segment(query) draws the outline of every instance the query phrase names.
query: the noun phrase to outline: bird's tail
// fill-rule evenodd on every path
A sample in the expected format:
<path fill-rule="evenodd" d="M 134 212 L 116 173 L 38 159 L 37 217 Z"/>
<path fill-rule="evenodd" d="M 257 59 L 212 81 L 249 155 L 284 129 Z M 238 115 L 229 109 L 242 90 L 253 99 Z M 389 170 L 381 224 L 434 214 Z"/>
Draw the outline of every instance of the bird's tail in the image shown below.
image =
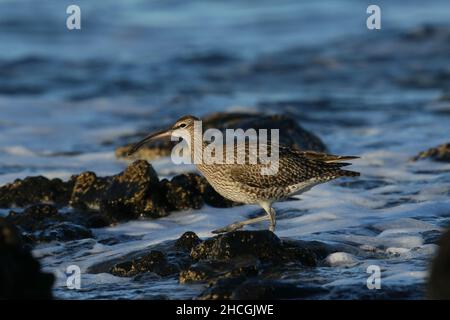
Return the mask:
<path fill-rule="evenodd" d="M 330 168 L 336 173 L 336 177 L 346 177 L 344 176 L 351 177 L 360 176 L 360 173 L 355 171 L 341 169 L 341 168 L 352 164 L 348 162 L 341 162 L 344 161 L 353 160 L 361 157 L 355 156 L 345 156 L 330 154 L 322 153 L 311 151 L 305 151 L 301 153 L 310 160 L 319 161 L 328 164 Z"/>

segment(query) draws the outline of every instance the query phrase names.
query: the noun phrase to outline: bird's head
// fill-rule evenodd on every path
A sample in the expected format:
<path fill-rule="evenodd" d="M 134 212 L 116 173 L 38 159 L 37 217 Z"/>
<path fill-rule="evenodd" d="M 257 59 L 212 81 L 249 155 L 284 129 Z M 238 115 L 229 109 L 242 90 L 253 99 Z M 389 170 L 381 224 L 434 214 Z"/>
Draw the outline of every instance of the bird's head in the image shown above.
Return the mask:
<path fill-rule="evenodd" d="M 132 155 L 137 151 L 144 145 L 149 142 L 154 140 L 172 136 L 182 138 L 189 141 L 194 130 L 194 125 L 195 121 L 199 121 L 199 119 L 191 115 L 187 115 L 182 117 L 175 122 L 171 128 L 153 133 L 149 135 L 134 145 L 132 147 L 128 152 L 128 155 Z"/>

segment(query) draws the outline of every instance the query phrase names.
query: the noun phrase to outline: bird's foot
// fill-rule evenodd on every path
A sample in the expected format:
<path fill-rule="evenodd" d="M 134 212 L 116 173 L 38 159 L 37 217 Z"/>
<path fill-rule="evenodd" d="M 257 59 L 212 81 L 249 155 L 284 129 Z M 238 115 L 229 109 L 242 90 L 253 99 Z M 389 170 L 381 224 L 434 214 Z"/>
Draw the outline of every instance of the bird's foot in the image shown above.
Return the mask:
<path fill-rule="evenodd" d="M 222 228 L 217 229 L 212 231 L 213 234 L 218 234 L 230 232 L 238 230 L 242 228 L 245 225 L 240 222 L 235 222 L 233 223 L 228 225 Z"/>

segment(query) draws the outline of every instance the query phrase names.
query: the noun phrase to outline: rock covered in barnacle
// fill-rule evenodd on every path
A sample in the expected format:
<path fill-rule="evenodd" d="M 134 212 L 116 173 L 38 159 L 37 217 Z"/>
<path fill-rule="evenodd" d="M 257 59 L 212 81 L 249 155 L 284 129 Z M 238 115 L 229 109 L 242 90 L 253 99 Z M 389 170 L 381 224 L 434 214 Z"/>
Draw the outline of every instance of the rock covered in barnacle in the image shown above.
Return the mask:
<path fill-rule="evenodd" d="M 74 184 L 70 200 L 70 205 L 74 208 L 82 210 L 97 210 L 100 208 L 101 200 L 103 195 L 106 191 L 110 183 L 111 177 L 102 178 L 104 177 L 99 177 L 93 172 L 88 171 L 72 177 Z"/>
<path fill-rule="evenodd" d="M 192 208 L 197 209 L 201 208 L 204 202 L 202 194 L 202 190 L 204 182 L 203 178 L 197 174 L 189 173 L 175 176 L 169 181 L 165 179 L 161 181 L 162 191 L 164 193 L 164 197 L 169 210 L 184 210 Z"/>
<path fill-rule="evenodd" d="M 126 261 L 115 265 L 110 269 L 110 273 L 117 276 L 129 277 L 137 275 L 142 273 L 151 272 L 155 273 L 161 276 L 167 276 L 178 272 L 179 270 L 178 266 L 174 264 L 168 262 L 163 252 L 153 250 L 146 254 L 140 257 L 132 259 L 131 261 Z"/>
<path fill-rule="evenodd" d="M 263 231 L 235 231 L 220 235 L 204 241 L 192 250 L 191 255 L 194 260 L 228 260 L 243 256 L 253 256 L 262 261 L 266 261 L 274 263 L 284 261 L 296 261 L 308 266 L 315 266 L 317 258 L 312 251 L 301 246 L 297 246 L 292 242 L 289 243 L 281 241 L 272 231 L 265 230 Z"/>
<path fill-rule="evenodd" d="M 301 127 L 293 118 L 283 115 L 272 115 L 245 113 L 229 113 L 219 112 L 208 115 L 204 118 L 202 123 L 204 130 L 215 128 L 220 130 L 231 129 L 242 129 L 246 130 L 251 128 L 256 129 L 279 129 L 280 137 L 280 143 L 295 148 L 303 150 L 326 151 L 326 146 L 318 137 Z M 168 141 L 156 141 L 148 143 L 135 153 L 134 157 L 150 160 L 161 157 L 169 156 L 175 143 Z M 119 158 L 127 158 L 127 155 L 133 143 L 149 132 L 144 132 L 138 137 L 132 137 L 133 141 L 129 144 L 116 149 L 116 156 Z"/>
<path fill-rule="evenodd" d="M 421 152 L 412 159 L 415 161 L 422 159 L 431 159 L 436 161 L 445 162 L 450 162 L 450 143 L 447 143 L 440 145 Z"/>
<path fill-rule="evenodd" d="M 38 176 L 34 177 L 28 177 L 22 180 L 18 179 L 13 182 L 0 187 L 0 208 L 19 207 L 24 207 L 28 205 L 39 203 L 52 203 L 58 206 L 63 206 L 67 204 L 72 191 L 72 184 L 69 182 L 64 182 L 60 179 L 48 179 L 42 176 Z"/>
<path fill-rule="evenodd" d="M 140 216 L 144 216 L 157 217 L 167 215 L 161 193 L 159 180 L 157 175 L 152 166 L 144 160 L 138 160 L 130 165 L 126 170 L 119 174 L 110 178 L 110 182 L 101 197 L 100 211 L 104 212 L 118 220 L 134 219 Z"/>
<path fill-rule="evenodd" d="M 0 299 L 48 299 L 52 298 L 51 290 L 55 277 L 51 274 L 42 272 L 38 261 L 32 255 L 30 251 L 24 244 L 16 227 L 5 219 L 0 217 Z"/>

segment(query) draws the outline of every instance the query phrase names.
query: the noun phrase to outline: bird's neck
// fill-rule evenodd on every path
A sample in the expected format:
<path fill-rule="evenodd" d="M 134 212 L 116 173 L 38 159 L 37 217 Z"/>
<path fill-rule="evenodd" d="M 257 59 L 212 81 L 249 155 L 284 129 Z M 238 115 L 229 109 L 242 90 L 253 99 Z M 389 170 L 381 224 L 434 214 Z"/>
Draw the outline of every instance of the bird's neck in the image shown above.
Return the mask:
<path fill-rule="evenodd" d="M 206 145 L 206 144 L 203 139 L 203 131 L 201 128 L 197 130 L 191 130 L 189 139 L 186 139 L 190 151 L 190 155 L 192 163 L 199 164 L 203 163 L 203 151 Z"/>

